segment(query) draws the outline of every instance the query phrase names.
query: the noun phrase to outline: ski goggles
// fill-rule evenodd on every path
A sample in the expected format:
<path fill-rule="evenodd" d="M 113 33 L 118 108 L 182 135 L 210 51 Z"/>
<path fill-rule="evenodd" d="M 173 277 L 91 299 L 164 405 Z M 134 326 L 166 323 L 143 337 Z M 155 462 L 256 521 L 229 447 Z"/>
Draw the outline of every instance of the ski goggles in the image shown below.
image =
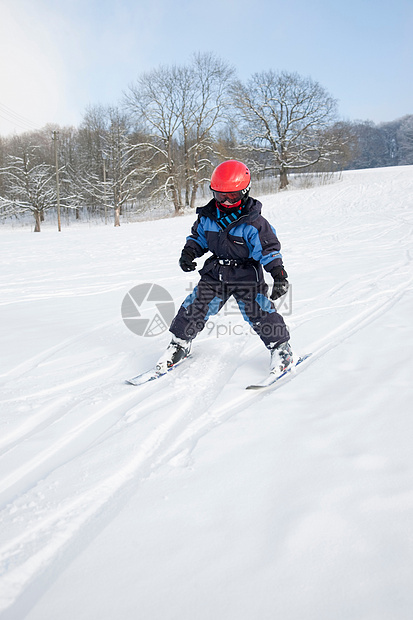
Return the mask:
<path fill-rule="evenodd" d="M 245 190 L 238 191 L 232 192 L 220 192 L 212 190 L 214 198 L 218 203 L 223 204 L 233 204 L 238 203 L 242 199 L 245 194 Z"/>

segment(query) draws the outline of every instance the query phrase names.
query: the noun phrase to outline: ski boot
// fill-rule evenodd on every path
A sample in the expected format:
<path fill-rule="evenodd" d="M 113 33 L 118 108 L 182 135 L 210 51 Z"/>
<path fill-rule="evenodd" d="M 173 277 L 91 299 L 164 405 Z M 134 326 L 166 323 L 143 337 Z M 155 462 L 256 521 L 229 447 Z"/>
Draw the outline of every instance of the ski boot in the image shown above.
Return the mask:
<path fill-rule="evenodd" d="M 290 345 L 288 341 L 277 346 L 269 347 L 271 354 L 270 369 L 270 373 L 276 375 L 280 375 L 287 371 L 291 370 L 293 367 L 293 352 Z"/>
<path fill-rule="evenodd" d="M 187 341 L 173 336 L 171 341 L 165 352 L 156 364 L 156 370 L 164 373 L 178 363 L 183 360 L 189 355 L 191 346 L 191 341 Z"/>

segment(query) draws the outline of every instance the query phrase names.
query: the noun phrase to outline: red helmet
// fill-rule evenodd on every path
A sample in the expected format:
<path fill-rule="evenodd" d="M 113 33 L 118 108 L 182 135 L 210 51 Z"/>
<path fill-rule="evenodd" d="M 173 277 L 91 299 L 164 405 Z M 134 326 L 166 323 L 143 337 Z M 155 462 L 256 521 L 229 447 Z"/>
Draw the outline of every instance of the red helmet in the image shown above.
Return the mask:
<path fill-rule="evenodd" d="M 210 187 L 213 192 L 215 199 L 220 203 L 229 206 L 234 205 L 242 200 L 245 201 L 248 195 L 251 177 L 250 172 L 247 166 L 241 162 L 234 160 L 228 160 L 218 165 L 212 173 Z"/>
<path fill-rule="evenodd" d="M 228 160 L 218 165 L 213 172 L 211 178 L 211 190 L 221 192 L 232 192 L 242 190 L 249 188 L 251 178 L 250 176 L 250 172 L 247 166 L 241 162 L 234 160 Z"/>

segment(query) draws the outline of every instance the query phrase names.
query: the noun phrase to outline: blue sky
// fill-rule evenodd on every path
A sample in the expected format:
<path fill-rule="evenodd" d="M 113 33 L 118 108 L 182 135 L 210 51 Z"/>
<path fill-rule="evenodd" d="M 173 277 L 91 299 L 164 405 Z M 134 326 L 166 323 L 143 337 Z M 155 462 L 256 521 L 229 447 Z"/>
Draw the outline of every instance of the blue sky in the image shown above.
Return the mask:
<path fill-rule="evenodd" d="M 64 125 L 78 125 L 86 108 L 91 104 L 119 104 L 123 92 L 140 74 L 163 65 L 186 64 L 194 52 L 213 52 L 234 67 L 240 79 L 246 80 L 254 73 L 270 69 L 293 71 L 318 81 L 338 101 L 340 117 L 349 120 L 371 120 L 377 123 L 390 121 L 413 112 L 413 0 L 349 0 L 345 2 L 329 0 L 256 0 L 204 0 L 200 2 L 183 0 L 12 0 L 0 0 L 0 136 L 54 122 Z"/>

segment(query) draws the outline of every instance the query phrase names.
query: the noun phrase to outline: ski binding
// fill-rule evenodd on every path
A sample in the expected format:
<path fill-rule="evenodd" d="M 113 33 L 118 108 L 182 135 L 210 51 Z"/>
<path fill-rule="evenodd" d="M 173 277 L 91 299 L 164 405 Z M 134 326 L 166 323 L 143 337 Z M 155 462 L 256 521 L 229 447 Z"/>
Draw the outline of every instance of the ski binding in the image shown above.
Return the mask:
<path fill-rule="evenodd" d="M 294 374 L 296 368 L 311 356 L 311 353 L 308 353 L 299 357 L 299 359 L 291 367 L 280 374 L 271 373 L 262 381 L 258 383 L 247 386 L 246 389 L 253 390 L 258 390 L 267 388 L 275 384 L 285 378 L 290 376 Z"/>

